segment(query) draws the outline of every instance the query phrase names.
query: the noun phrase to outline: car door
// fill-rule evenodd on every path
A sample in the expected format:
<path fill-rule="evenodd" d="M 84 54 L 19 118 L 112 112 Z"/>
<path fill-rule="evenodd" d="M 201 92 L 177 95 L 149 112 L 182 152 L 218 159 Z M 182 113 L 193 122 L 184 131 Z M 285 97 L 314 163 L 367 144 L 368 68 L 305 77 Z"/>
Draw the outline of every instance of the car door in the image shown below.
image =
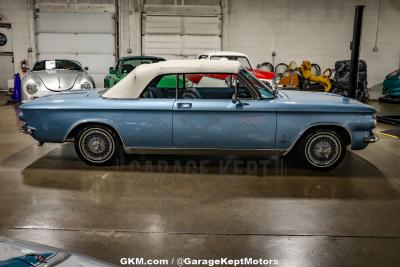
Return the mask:
<path fill-rule="evenodd" d="M 184 80 L 183 87 L 178 89 L 178 96 L 173 107 L 173 146 L 179 148 L 213 148 L 236 149 L 273 149 L 275 145 L 276 120 L 275 103 L 274 99 L 266 99 L 260 100 L 251 95 L 250 88 L 243 83 L 238 93 L 241 98 L 238 102 L 233 101 L 232 97 L 235 93 L 235 83 L 236 75 L 224 74 L 198 74 L 182 75 Z"/>
<path fill-rule="evenodd" d="M 118 125 L 122 125 L 119 129 L 125 142 L 125 146 L 132 148 L 168 148 L 172 147 L 172 110 L 176 95 L 176 74 L 171 75 L 161 75 L 155 78 L 144 90 L 139 99 L 115 100 L 116 110 L 122 110 L 123 113 L 115 113 L 113 120 L 118 122 Z"/>

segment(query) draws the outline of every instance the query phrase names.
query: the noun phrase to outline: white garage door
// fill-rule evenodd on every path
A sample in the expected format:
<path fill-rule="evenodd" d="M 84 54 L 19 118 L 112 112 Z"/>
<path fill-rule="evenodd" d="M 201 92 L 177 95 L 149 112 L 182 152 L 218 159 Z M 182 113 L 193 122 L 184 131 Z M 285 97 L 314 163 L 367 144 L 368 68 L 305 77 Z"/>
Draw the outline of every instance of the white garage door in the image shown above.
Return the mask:
<path fill-rule="evenodd" d="M 107 72 L 109 67 L 115 65 L 115 27 L 113 15 L 109 13 L 100 14 L 98 13 L 46 13 L 40 12 L 37 21 L 37 33 L 38 59 L 73 59 L 78 61 L 85 67 L 86 65 L 89 69 L 88 73 L 94 78 L 97 87 L 103 87 L 103 79 Z"/>
<path fill-rule="evenodd" d="M 221 35 L 222 31 L 221 20 L 219 16 L 190 16 L 144 15 L 142 22 L 142 51 L 144 55 L 152 55 L 164 57 L 168 59 L 177 58 L 193 58 L 199 53 L 208 50 L 221 50 Z"/>

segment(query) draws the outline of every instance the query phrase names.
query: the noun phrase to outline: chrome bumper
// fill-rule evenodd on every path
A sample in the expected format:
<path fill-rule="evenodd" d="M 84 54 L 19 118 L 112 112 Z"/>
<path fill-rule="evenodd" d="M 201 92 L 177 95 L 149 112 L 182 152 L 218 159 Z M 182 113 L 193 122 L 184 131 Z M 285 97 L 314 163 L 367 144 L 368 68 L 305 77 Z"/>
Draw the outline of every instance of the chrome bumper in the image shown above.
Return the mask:
<path fill-rule="evenodd" d="M 362 140 L 366 143 L 373 143 L 378 141 L 379 139 L 379 137 L 373 132 L 371 132 L 371 136 L 366 137 Z"/>
<path fill-rule="evenodd" d="M 30 129 L 25 125 L 21 127 L 20 126 L 20 131 L 26 134 L 32 134 L 32 130 Z"/>

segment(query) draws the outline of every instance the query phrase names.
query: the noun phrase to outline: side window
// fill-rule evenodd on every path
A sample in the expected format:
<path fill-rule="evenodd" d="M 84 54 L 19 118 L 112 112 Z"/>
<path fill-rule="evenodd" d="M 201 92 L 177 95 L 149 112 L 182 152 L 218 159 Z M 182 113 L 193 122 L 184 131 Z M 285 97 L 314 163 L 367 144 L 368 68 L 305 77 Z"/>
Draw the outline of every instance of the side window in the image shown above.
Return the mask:
<path fill-rule="evenodd" d="M 231 99 L 235 93 L 235 88 L 238 84 L 238 97 L 244 99 L 251 99 L 252 97 L 250 91 L 246 88 L 245 84 L 237 81 L 237 76 L 233 74 L 215 73 L 198 73 L 194 74 L 179 74 L 180 80 L 184 81 L 183 84 L 183 88 L 180 84 L 178 91 L 178 99 Z"/>
<path fill-rule="evenodd" d="M 176 95 L 177 75 L 175 74 L 168 74 L 164 75 L 161 75 L 153 79 L 145 89 L 142 93 L 140 98 L 145 98 L 168 99 L 175 99 Z M 183 81 L 180 81 L 180 85 L 181 83 Z"/>
<path fill-rule="evenodd" d="M 240 99 L 254 99 L 254 97 L 250 90 L 243 81 L 240 78 L 235 80 L 237 88 L 237 98 Z"/>

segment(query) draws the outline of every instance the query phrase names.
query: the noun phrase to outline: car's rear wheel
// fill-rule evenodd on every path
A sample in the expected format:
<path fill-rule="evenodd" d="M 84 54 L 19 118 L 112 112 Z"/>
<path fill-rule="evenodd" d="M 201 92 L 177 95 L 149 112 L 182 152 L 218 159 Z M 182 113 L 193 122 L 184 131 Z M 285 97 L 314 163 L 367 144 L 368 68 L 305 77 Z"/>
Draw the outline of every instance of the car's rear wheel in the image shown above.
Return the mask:
<path fill-rule="evenodd" d="M 328 130 L 315 130 L 308 133 L 304 136 L 298 145 L 296 149 L 297 155 L 303 162 L 307 166 L 314 169 L 323 170 L 328 170 L 334 168 L 340 164 L 344 157 L 346 152 L 346 146 L 341 135 L 334 131 Z"/>
<path fill-rule="evenodd" d="M 90 165 L 105 165 L 114 164 L 119 156 L 120 148 L 120 143 L 118 138 L 114 132 L 110 128 L 100 125 L 91 125 L 89 126 L 82 127 L 75 138 L 74 144 L 76 152 L 80 158 L 80 159 Z"/>

